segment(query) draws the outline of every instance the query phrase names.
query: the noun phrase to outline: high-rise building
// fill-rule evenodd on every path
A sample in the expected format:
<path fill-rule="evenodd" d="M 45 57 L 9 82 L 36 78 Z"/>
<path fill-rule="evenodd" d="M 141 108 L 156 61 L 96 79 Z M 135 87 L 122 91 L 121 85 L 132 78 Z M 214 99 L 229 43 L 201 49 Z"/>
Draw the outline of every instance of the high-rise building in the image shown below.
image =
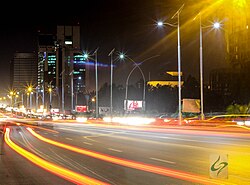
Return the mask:
<path fill-rule="evenodd" d="M 45 107 L 49 107 L 49 105 L 53 102 L 45 101 L 45 99 L 48 100 L 50 96 L 51 95 L 48 94 L 53 92 L 49 92 L 49 88 L 53 88 L 52 89 L 56 87 L 56 66 L 57 68 L 56 61 L 56 51 L 55 46 L 56 40 L 56 36 L 52 34 L 45 34 L 39 33 L 38 36 L 38 62 L 37 60 L 38 65 L 37 69 L 38 73 L 38 86 L 37 90 L 42 99 L 43 100 L 38 103 L 44 105 Z M 52 98 L 53 94 L 51 94 Z"/>
<path fill-rule="evenodd" d="M 57 25 L 56 33 L 47 35 L 39 33 L 38 38 L 38 83 L 40 91 L 47 100 L 43 100 L 46 107 L 60 108 L 62 111 L 66 110 L 70 110 L 74 109 L 77 104 L 85 104 L 85 100 L 84 96 L 86 84 L 85 85 L 86 77 L 86 62 L 84 58 L 81 50 L 80 41 L 80 25 L 72 26 Z M 50 89 L 53 91 L 48 91 Z M 48 99 L 50 100 L 48 103 Z"/>
<path fill-rule="evenodd" d="M 37 85 L 37 57 L 35 53 L 33 51 L 32 53 L 16 52 L 14 55 L 13 60 L 12 58 L 10 66 L 11 68 L 11 76 L 10 74 L 11 80 L 11 85 L 12 89 L 14 89 L 18 91 L 24 90 L 28 85 Z"/>
<path fill-rule="evenodd" d="M 13 58 L 10 63 L 10 81 L 11 87 L 10 91 L 11 95 L 11 100 L 13 97 L 15 101 L 12 101 L 12 105 L 10 106 L 16 106 L 25 105 L 26 107 L 33 108 L 32 103 L 33 98 L 32 97 L 33 91 L 33 87 L 37 86 L 37 57 L 35 52 L 26 53 L 22 52 L 16 52 Z M 32 87 L 30 91 L 28 91 L 28 87 Z M 27 101 L 24 101 L 25 98 L 27 98 Z"/>

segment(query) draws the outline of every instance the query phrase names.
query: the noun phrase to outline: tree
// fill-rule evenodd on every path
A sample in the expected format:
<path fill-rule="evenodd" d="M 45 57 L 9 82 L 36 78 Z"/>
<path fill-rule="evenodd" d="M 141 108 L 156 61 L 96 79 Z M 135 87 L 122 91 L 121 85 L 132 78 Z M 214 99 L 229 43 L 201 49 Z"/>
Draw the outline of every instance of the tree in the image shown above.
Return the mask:
<path fill-rule="evenodd" d="M 187 98 L 191 98 L 195 99 L 199 98 L 199 91 L 200 87 L 199 83 L 196 79 L 196 78 L 190 75 L 189 75 L 185 81 L 183 87 L 183 97 Z"/>
<path fill-rule="evenodd" d="M 229 105 L 226 109 L 227 113 L 230 114 L 249 114 L 250 112 L 250 103 L 246 105 L 235 104 Z"/>

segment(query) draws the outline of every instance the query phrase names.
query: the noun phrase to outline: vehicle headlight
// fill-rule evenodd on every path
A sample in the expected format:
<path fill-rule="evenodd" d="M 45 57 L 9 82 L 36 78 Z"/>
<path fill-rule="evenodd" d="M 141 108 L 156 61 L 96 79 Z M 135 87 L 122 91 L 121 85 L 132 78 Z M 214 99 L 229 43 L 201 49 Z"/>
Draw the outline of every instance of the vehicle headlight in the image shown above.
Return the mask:
<path fill-rule="evenodd" d="M 79 122 L 86 122 L 87 120 L 87 118 L 85 117 L 78 117 L 75 119 Z"/>

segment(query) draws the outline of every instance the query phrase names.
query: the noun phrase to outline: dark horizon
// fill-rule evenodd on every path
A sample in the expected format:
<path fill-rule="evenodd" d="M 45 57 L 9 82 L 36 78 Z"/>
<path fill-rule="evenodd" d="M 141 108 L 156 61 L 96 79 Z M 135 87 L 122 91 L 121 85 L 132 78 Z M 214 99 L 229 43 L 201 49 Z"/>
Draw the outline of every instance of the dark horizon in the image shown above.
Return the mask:
<path fill-rule="evenodd" d="M 57 25 L 80 25 L 81 33 L 81 50 L 93 51 L 99 47 L 98 58 L 102 63 L 109 64 L 110 60 L 108 53 L 114 48 L 119 52 L 123 52 L 135 61 L 140 62 L 153 56 L 160 55 L 160 56 L 146 62 L 141 66 L 146 75 L 151 77 L 151 79 L 165 79 L 162 75 L 166 71 L 177 71 L 177 34 L 176 29 L 167 26 L 162 29 L 156 28 L 155 21 L 160 18 L 164 18 L 168 21 L 176 22 L 176 20 L 171 20 L 171 17 L 182 4 L 181 0 L 177 2 L 172 0 L 158 1 L 125 1 L 117 2 L 112 0 L 103 2 L 94 1 L 86 4 L 87 9 L 82 11 L 76 11 L 65 14 L 56 13 L 42 16 L 34 15 L 34 22 L 31 16 L 21 15 L 14 20 L 10 19 L 1 31 L 0 71 L 2 82 L 0 86 L 2 90 L 10 88 L 9 79 L 9 63 L 16 51 L 21 52 L 32 52 L 36 51 L 36 35 L 39 30 L 42 33 L 54 33 Z M 187 1 L 180 18 L 181 34 L 181 59 L 182 71 L 186 79 L 189 74 L 199 79 L 199 26 L 197 22 L 191 27 L 184 26 L 194 13 L 190 13 L 193 4 L 191 1 Z M 204 34 L 204 81 L 208 82 L 209 73 L 212 69 L 216 69 L 225 66 L 223 34 L 219 33 L 211 33 L 209 31 Z M 123 85 L 125 76 L 119 76 L 123 71 L 131 68 L 132 64 L 121 64 L 117 62 L 117 68 L 114 72 L 115 83 Z M 109 82 L 109 73 L 107 69 L 103 77 L 104 81 Z"/>

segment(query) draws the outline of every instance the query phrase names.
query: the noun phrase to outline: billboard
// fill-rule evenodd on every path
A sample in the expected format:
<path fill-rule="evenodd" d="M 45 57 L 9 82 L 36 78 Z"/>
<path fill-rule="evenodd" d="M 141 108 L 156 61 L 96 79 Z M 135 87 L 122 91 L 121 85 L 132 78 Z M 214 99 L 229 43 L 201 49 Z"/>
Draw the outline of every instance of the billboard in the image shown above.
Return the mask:
<path fill-rule="evenodd" d="M 53 114 L 58 114 L 59 113 L 59 109 L 57 108 L 53 108 L 49 111 Z"/>
<path fill-rule="evenodd" d="M 106 115 L 106 114 L 110 113 L 110 107 L 99 107 L 99 113 L 102 114 Z"/>
<path fill-rule="evenodd" d="M 75 107 L 75 111 L 78 112 L 87 112 L 87 106 L 82 105 L 78 105 Z"/>
<path fill-rule="evenodd" d="M 182 112 L 196 113 L 200 113 L 200 99 L 183 99 L 183 105 Z"/>
<path fill-rule="evenodd" d="M 126 110 L 130 110 L 129 111 L 141 109 L 143 108 L 143 101 L 129 100 L 127 100 L 127 104 L 126 105 L 126 101 L 125 99 Z"/>

